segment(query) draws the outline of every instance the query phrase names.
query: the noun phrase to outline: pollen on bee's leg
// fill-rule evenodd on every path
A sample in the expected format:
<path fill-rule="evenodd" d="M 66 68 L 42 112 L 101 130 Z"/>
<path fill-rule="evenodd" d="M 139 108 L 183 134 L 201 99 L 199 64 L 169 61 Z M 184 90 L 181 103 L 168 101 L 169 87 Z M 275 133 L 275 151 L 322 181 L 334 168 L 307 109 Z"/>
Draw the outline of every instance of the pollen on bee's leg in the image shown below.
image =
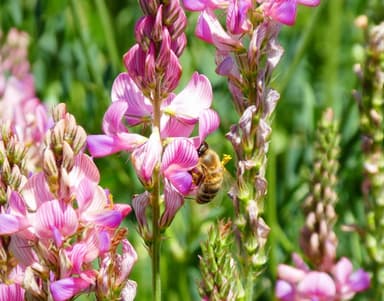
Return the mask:
<path fill-rule="evenodd" d="M 232 158 L 232 156 L 228 154 L 225 154 L 224 153 L 223 158 L 221 162 L 221 163 L 224 167 Z"/>

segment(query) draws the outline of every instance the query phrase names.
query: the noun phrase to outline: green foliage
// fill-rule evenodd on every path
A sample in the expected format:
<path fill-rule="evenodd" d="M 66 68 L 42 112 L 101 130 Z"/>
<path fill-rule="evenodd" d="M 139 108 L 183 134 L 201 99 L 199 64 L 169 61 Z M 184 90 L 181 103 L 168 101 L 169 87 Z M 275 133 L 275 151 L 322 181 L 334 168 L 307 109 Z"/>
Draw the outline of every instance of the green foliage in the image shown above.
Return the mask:
<path fill-rule="evenodd" d="M 285 55 L 274 74 L 273 85 L 282 94 L 275 117 L 269 155 L 268 178 L 269 183 L 265 217 L 271 231 L 268 250 L 269 262 L 259 286 L 259 300 L 273 300 L 273 289 L 277 264 L 288 260 L 292 251 L 300 252 L 298 241 L 299 231 L 304 222 L 300 207 L 308 190 L 308 177 L 312 159 L 312 143 L 315 131 L 315 125 L 325 107 L 332 106 L 340 125 L 341 139 L 339 200 L 336 210 L 339 224 L 352 224 L 365 225 L 364 205 L 360 188 L 362 176 L 360 141 L 358 130 L 358 109 L 350 93 L 358 86 L 353 69 L 357 44 L 363 42 L 363 34 L 353 26 L 354 17 L 367 12 L 369 0 L 323 0 L 319 8 L 311 9 L 300 6 L 297 24 L 293 27 L 285 27 L 279 37 L 285 49 Z M 35 0 L 1 0 L 0 5 L 0 28 L 5 33 L 13 26 L 30 33 L 30 59 L 36 83 L 37 94 L 48 105 L 64 101 L 68 110 L 90 134 L 100 133 L 103 115 L 110 102 L 110 89 L 114 79 L 124 68 L 121 57 L 134 44 L 134 24 L 141 14 L 136 1 L 74 0 L 63 1 Z M 189 200 L 165 234 L 168 238 L 163 242 L 161 258 L 164 300 L 199 300 L 197 289 L 200 276 L 197 268 L 201 241 L 206 238 L 209 225 L 216 222 L 219 217 L 231 216 L 233 210 L 229 199 L 223 195 L 223 201 L 202 207 Z M 225 80 L 215 74 L 214 49 L 193 36 L 197 14 L 189 14 L 189 24 L 187 31 L 189 44 L 181 59 L 184 70 L 180 88 L 184 87 L 195 70 L 206 74 L 211 80 L 214 91 L 214 107 L 221 116 L 220 130 L 209 138 L 208 143 L 219 153 L 233 153 L 224 136 L 230 125 L 237 121 Z M 101 171 L 101 186 L 110 188 L 116 202 L 130 202 L 133 194 L 140 193 L 142 188 L 134 173 L 128 157 L 122 154 L 95 160 Z M 130 231 L 128 236 L 139 254 L 139 261 L 134 268 L 132 278 L 138 282 L 138 294 L 136 300 L 149 300 L 151 295 L 150 262 L 143 243 L 137 233 L 133 213 L 127 222 Z M 356 233 L 338 232 L 339 243 L 339 254 L 351 257 L 356 266 L 365 266 L 367 259 Z M 370 14 L 378 19 L 380 14 L 376 8 Z M 381 0 L 372 1 L 372 7 L 380 6 Z M 226 165 L 232 176 L 234 163 Z M 354 300 L 370 300 L 363 294 Z"/>

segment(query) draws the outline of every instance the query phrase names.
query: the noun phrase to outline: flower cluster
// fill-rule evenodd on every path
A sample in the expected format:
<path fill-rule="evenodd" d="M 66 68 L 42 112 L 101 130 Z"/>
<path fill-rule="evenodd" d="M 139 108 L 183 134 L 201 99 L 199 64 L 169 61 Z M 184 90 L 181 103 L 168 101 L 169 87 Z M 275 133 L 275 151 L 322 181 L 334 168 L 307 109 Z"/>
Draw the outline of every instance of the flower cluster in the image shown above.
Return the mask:
<path fill-rule="evenodd" d="M 278 275 L 279 279 L 276 284 L 276 296 L 279 300 L 284 301 L 322 300 L 327 301 L 349 300 L 358 292 L 366 290 L 370 283 L 370 279 L 367 273 L 361 269 L 354 271 L 351 261 L 345 257 L 343 257 L 333 265 L 329 272 L 315 270 L 311 270 L 297 254 L 293 255 L 294 266 L 280 264 L 278 268 Z"/>
<path fill-rule="evenodd" d="M 208 79 L 203 75 L 195 73 L 185 88 L 177 95 L 172 92 L 178 85 L 181 74 L 181 66 L 178 59 L 187 43 L 184 31 L 186 20 L 185 14 L 177 1 L 154 1 L 139 1 L 145 15 L 137 22 L 135 30 L 136 43 L 124 56 L 124 61 L 127 71 L 118 75 L 113 84 L 111 95 L 112 103 L 104 115 L 103 124 L 104 135 L 92 135 L 88 137 L 88 148 L 93 157 L 99 157 L 122 151 L 132 152 L 131 159 L 138 176 L 147 191 L 135 197 L 133 204 L 140 226 L 140 230 L 146 240 L 150 240 L 151 236 L 145 213 L 147 207 L 152 204 L 151 194 L 156 186 L 155 171 L 158 171 L 163 184 L 165 207 L 159 222 L 160 227 L 165 228 L 170 224 L 177 210 L 182 206 L 185 196 L 193 192 L 195 188 L 190 171 L 198 164 L 198 155 L 196 149 L 205 140 L 206 136 L 218 127 L 219 121 L 217 113 L 210 109 L 212 102 L 212 88 Z M 140 125 L 151 130 L 149 137 L 135 133 L 133 128 Z M 189 139 L 197 123 L 198 125 L 198 135 Z"/>
<path fill-rule="evenodd" d="M 384 106 L 383 102 L 384 88 L 384 22 L 374 26 L 369 26 L 367 18 L 360 17 L 361 26 L 365 29 L 366 42 L 365 59 L 360 65 L 356 65 L 355 68 L 361 82 L 360 92 L 355 95 L 359 105 L 360 117 L 360 127 L 362 139 L 362 147 L 364 154 L 364 160 L 363 164 L 364 172 L 364 179 L 362 187 L 365 200 L 369 206 L 366 206 L 367 212 L 367 232 L 365 236 L 365 244 L 369 255 L 374 264 L 372 270 L 375 287 L 382 287 L 384 283 L 382 275 L 384 271 L 384 259 L 382 253 L 384 246 L 384 186 L 382 181 L 384 174 L 384 151 L 383 144 L 384 138 L 383 134 L 384 126 Z M 384 292 L 378 289 L 376 299 L 384 299 Z"/>
<path fill-rule="evenodd" d="M 38 299 L 68 300 L 83 292 L 94 292 L 97 296 L 114 300 L 120 296 L 124 296 L 125 300 L 134 300 L 136 284 L 127 278 L 136 259 L 136 252 L 125 237 L 126 231 L 119 227 L 123 219 L 132 209 L 127 205 L 114 204 L 110 193 L 98 185 L 100 176 L 96 166 L 89 156 L 83 153 L 86 137 L 85 131 L 77 125 L 73 116 L 67 113 L 64 105 L 58 105 L 53 112 L 54 126 L 45 134 L 42 171 L 30 175 L 24 167 L 26 149 L 8 127 L 2 131 L 1 142 L 2 173 L 1 186 L 5 193 L 0 214 L 0 239 L 2 256 L 1 261 L 2 270 L 1 276 L 0 295 L 12 300 Z M 122 245 L 122 253 L 117 252 L 118 245 Z"/>
<path fill-rule="evenodd" d="M 280 263 L 278 270 L 278 280 L 276 286 L 276 295 L 278 299 L 283 301 L 320 300 L 334 301 L 351 299 L 356 293 L 367 289 L 370 284 L 369 274 L 361 269 L 354 272 L 351 261 L 345 257 L 336 262 L 336 252 L 338 241 L 333 227 L 336 220 L 335 205 L 337 201 L 337 195 L 335 189 L 337 181 L 339 146 L 338 126 L 333 119 L 333 113 L 329 108 L 324 114 L 318 126 L 315 148 L 313 173 L 310 192 L 304 203 L 304 210 L 306 217 L 305 224 L 301 232 L 300 245 L 304 253 L 315 269 L 311 270 L 297 254 L 293 254 L 294 267 Z"/>
<path fill-rule="evenodd" d="M 41 166 L 41 156 L 44 134 L 48 127 L 48 122 L 47 111 L 45 107 L 35 95 L 34 79 L 30 71 L 30 66 L 27 57 L 27 49 L 29 41 L 28 35 L 15 29 L 11 29 L 0 46 L 0 118 L 5 122 L 9 122 L 20 140 L 28 147 L 28 158 L 27 163 L 31 171 Z"/>

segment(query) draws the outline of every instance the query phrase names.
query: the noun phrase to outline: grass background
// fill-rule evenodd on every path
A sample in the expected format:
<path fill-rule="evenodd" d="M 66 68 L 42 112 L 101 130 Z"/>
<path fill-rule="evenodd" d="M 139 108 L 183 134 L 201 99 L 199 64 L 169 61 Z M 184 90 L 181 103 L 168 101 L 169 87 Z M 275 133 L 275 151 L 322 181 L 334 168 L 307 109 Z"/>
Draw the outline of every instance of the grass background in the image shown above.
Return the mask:
<path fill-rule="evenodd" d="M 269 262 L 259 284 L 258 300 L 273 300 L 273 290 L 277 263 L 289 262 L 291 251 L 300 252 L 298 245 L 298 234 L 304 222 L 300 206 L 308 190 L 308 177 L 311 170 L 312 144 L 316 123 L 324 108 L 329 106 L 333 108 L 340 123 L 342 151 L 340 158 L 338 221 L 336 228 L 340 242 L 338 255 L 351 257 L 356 267 L 369 265 L 357 234 L 340 232 L 340 225 L 347 223 L 365 224 L 364 208 L 360 188 L 362 169 L 357 105 L 352 97 L 352 90 L 358 88 L 357 78 L 353 72 L 353 66 L 361 57 L 364 38 L 362 32 L 354 27 L 354 19 L 361 14 L 368 14 L 372 23 L 384 19 L 384 9 L 381 0 L 322 0 L 320 6 L 314 9 L 300 7 L 295 27 L 283 27 L 279 38 L 286 52 L 274 74 L 273 86 L 282 94 L 274 119 L 268 170 L 269 191 L 265 217 L 272 230 L 269 242 Z M 0 0 L 0 23 L 2 32 L 6 32 L 13 26 L 30 34 L 30 60 L 39 98 L 49 105 L 59 102 L 65 102 L 70 113 L 74 114 L 78 122 L 90 134 L 100 133 L 103 114 L 110 103 L 110 87 L 118 73 L 124 71 L 122 56 L 134 43 L 134 24 L 141 15 L 137 1 L 75 0 L 64 1 L 34 0 Z M 219 200 L 207 206 L 199 206 L 188 200 L 166 234 L 167 238 L 162 245 L 162 258 L 163 300 L 199 300 L 196 287 L 199 280 L 198 262 L 199 244 L 205 238 L 208 227 L 220 217 L 232 215 L 232 206 L 224 191 Z M 188 46 L 181 58 L 183 74 L 178 91 L 185 86 L 193 72 L 197 70 L 210 78 L 214 91 L 214 107 L 221 115 L 221 125 L 218 131 L 208 138 L 208 142 L 219 154 L 232 153 L 230 143 L 226 141 L 224 135 L 238 118 L 235 114 L 225 80 L 214 73 L 214 49 L 193 36 L 197 14 L 188 14 Z M 143 190 L 132 169 L 128 155 L 120 154 L 96 160 L 101 172 L 101 186 L 110 188 L 116 202 L 130 202 L 133 194 L 139 193 Z M 151 300 L 151 284 L 150 261 L 142 241 L 137 233 L 134 215 L 130 215 L 126 222 L 129 229 L 129 239 L 135 245 L 139 258 L 131 277 L 138 282 L 138 294 L 136 300 Z M 355 300 L 369 300 L 369 293 L 359 295 Z M 229 172 L 233 174 L 233 162 L 228 165 Z"/>

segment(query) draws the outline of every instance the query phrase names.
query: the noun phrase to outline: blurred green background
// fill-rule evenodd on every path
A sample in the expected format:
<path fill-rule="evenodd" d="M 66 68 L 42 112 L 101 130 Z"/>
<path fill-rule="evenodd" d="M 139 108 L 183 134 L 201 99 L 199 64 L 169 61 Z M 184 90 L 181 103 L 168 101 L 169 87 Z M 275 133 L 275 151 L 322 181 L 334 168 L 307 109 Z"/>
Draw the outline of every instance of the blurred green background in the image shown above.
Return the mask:
<path fill-rule="evenodd" d="M 333 107 L 340 122 L 342 147 L 338 206 L 339 220 L 336 227 L 340 242 L 338 253 L 352 258 L 356 267 L 367 264 L 366 254 L 362 248 L 357 234 L 341 232 L 340 225 L 353 223 L 365 225 L 364 208 L 360 188 L 362 170 L 357 106 L 352 97 L 352 90 L 358 88 L 357 78 L 353 72 L 353 66 L 361 57 L 364 38 L 362 32 L 354 27 L 354 19 L 365 12 L 375 21 L 384 19 L 383 1 L 351 0 L 322 0 L 321 6 L 314 9 L 300 7 L 295 27 L 283 27 L 279 38 L 286 52 L 274 74 L 273 86 L 282 94 L 274 119 L 268 169 L 269 191 L 265 217 L 272 229 L 269 246 L 270 261 L 260 282 L 258 292 L 259 300 L 272 300 L 276 269 L 278 262 L 289 262 L 291 251 L 299 252 L 298 237 L 303 221 L 300 206 L 307 192 L 312 155 L 312 143 L 317 120 L 326 106 Z M 137 1 L 76 0 L 68 1 L 30 0 L 0 0 L 0 23 L 2 32 L 6 32 L 13 26 L 30 34 L 30 60 L 39 98 L 49 105 L 59 102 L 65 102 L 70 113 L 74 114 L 78 122 L 90 134 L 100 133 L 103 115 L 110 102 L 110 89 L 115 76 L 124 70 L 121 57 L 134 43 L 134 24 L 141 15 Z M 188 200 L 166 234 L 167 238 L 162 245 L 162 258 L 163 300 L 199 300 L 196 287 L 199 281 L 198 261 L 199 245 L 204 238 L 210 225 L 220 217 L 232 215 L 232 206 L 224 191 L 219 200 L 207 206 L 200 206 Z M 189 22 L 187 29 L 188 45 L 181 59 L 184 73 L 178 90 L 184 87 L 193 72 L 197 70 L 210 78 L 214 91 L 214 107 L 221 116 L 220 130 L 208 138 L 208 142 L 219 154 L 232 153 L 230 143 L 226 141 L 224 135 L 238 118 L 234 112 L 225 79 L 218 77 L 214 71 L 214 48 L 193 37 L 197 14 L 188 14 Z M 143 190 L 132 169 L 128 155 L 120 154 L 96 160 L 101 172 L 101 186 L 110 188 L 116 202 L 130 202 L 133 194 L 139 193 Z M 134 268 L 131 278 L 138 282 L 138 292 L 136 300 L 150 300 L 151 292 L 150 261 L 142 241 L 137 233 L 134 217 L 132 213 L 126 223 L 129 228 L 129 239 L 135 246 L 139 256 L 139 261 Z M 363 294 L 354 300 L 370 300 L 367 294 Z M 233 174 L 234 161 L 228 164 L 228 171 Z"/>

